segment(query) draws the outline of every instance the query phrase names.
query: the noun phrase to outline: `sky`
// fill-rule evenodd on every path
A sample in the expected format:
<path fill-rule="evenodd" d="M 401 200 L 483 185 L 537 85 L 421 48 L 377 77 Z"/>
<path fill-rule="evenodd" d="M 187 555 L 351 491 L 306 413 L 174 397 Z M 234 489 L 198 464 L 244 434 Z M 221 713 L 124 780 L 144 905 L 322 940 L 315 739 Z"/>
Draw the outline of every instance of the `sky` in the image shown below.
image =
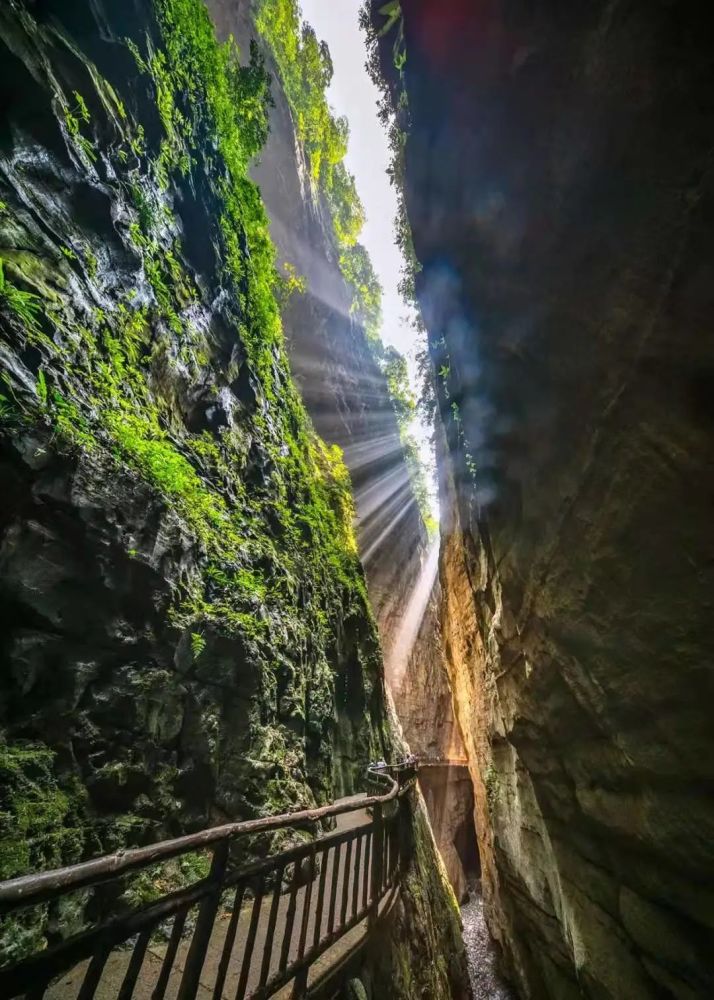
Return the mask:
<path fill-rule="evenodd" d="M 367 250 L 383 290 L 383 342 L 394 347 L 407 357 L 413 389 L 418 391 L 415 357 L 418 346 L 413 325 L 408 321 L 409 310 L 397 291 L 402 264 L 401 253 L 395 244 L 394 225 L 397 212 L 397 198 L 386 171 L 392 160 L 387 136 L 376 114 L 380 93 L 365 69 L 366 55 L 365 42 L 357 20 L 362 0 L 300 0 L 304 19 L 312 25 L 318 38 L 328 43 L 334 66 L 334 78 L 326 96 L 334 112 L 347 118 L 350 125 L 350 142 L 346 159 L 347 168 L 355 176 L 357 189 L 366 211 L 366 223 L 360 238 Z M 430 467 L 433 461 L 428 428 L 417 419 L 412 430 L 420 445 L 425 463 Z"/>

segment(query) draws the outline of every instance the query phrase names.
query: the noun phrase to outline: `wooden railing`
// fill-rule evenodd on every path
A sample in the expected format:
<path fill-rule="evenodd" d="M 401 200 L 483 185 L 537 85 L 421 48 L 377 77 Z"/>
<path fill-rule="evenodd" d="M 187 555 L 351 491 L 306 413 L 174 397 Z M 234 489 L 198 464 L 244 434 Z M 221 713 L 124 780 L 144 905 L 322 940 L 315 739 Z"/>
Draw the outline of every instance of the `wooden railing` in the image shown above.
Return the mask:
<path fill-rule="evenodd" d="M 381 901 L 400 876 L 409 842 L 407 793 L 417 773 L 414 760 L 403 765 L 370 767 L 368 780 L 384 789 L 383 793 L 319 808 L 217 827 L 150 846 L 128 850 L 63 869 L 17 878 L 0 884 L 0 917 L 7 917 L 34 905 L 58 903 L 75 891 L 118 881 L 129 873 L 203 850 L 211 851 L 210 871 L 205 878 L 114 918 L 110 918 L 31 957 L 0 970 L 0 998 L 35 1000 L 91 1000 L 95 997 L 130 1000 L 137 991 L 153 1000 L 192 1000 L 196 997 L 267 1000 L 292 982 L 292 997 L 306 997 L 310 967 L 336 942 L 366 918 L 373 926 Z M 360 824 L 303 843 L 236 870 L 231 864 L 231 848 L 239 838 L 308 824 L 361 811 Z"/>

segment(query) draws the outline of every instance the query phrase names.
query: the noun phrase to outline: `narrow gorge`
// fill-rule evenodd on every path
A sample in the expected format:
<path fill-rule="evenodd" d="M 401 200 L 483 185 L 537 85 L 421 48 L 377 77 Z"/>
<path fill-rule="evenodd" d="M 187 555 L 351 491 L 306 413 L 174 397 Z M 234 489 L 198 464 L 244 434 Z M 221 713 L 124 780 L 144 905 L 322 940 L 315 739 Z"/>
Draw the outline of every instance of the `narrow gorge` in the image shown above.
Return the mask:
<path fill-rule="evenodd" d="M 209 1000 L 280 997 L 370 1000 L 704 1000 L 714 995 L 713 598 L 712 470 L 714 339 L 710 333 L 714 40 L 699 4 L 661 0 L 601 0 L 585 6 L 498 0 L 311 1 L 341 43 L 331 50 L 294 0 L 0 0 L 0 999 Z M 398 246 L 406 333 L 393 337 L 392 290 L 375 270 L 370 171 L 359 173 L 360 125 L 332 105 L 367 80 L 363 104 L 388 136 L 391 195 L 388 238 Z M 342 45 L 357 46 L 368 74 L 344 82 Z M 424 455 L 434 450 L 434 488 Z"/>

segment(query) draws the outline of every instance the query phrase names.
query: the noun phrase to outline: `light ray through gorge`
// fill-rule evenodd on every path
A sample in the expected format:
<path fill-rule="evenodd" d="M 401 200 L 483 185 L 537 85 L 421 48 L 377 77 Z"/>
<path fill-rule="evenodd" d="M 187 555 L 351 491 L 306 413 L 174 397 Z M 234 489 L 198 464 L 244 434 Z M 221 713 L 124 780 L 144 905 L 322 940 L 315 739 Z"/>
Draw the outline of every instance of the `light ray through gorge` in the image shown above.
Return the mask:
<path fill-rule="evenodd" d="M 415 354 L 420 348 L 413 311 L 403 300 L 399 291 L 405 260 L 395 240 L 395 222 L 398 212 L 397 194 L 389 178 L 392 156 L 386 132 L 378 117 L 379 91 L 366 70 L 365 42 L 359 26 L 359 13 L 364 0 L 300 0 L 304 18 L 314 29 L 318 38 L 326 42 L 332 55 L 334 74 L 327 92 L 330 103 L 336 113 L 346 117 L 350 125 L 350 139 L 345 164 L 355 178 L 358 192 L 365 208 L 366 220 L 360 240 L 367 250 L 383 291 L 382 305 L 383 321 L 381 336 L 384 343 L 397 349 L 406 358 L 412 391 L 418 396 L 421 389 Z M 430 428 L 418 415 L 412 422 L 410 430 L 417 442 L 421 459 L 432 487 L 430 499 L 433 517 L 438 521 L 438 498 L 434 487 L 434 459 Z"/>
<path fill-rule="evenodd" d="M 439 540 L 433 540 L 430 545 L 423 560 L 420 572 L 410 595 L 394 638 L 386 654 L 385 669 L 393 690 L 398 691 L 400 687 L 431 596 L 436 582 L 439 559 Z"/>

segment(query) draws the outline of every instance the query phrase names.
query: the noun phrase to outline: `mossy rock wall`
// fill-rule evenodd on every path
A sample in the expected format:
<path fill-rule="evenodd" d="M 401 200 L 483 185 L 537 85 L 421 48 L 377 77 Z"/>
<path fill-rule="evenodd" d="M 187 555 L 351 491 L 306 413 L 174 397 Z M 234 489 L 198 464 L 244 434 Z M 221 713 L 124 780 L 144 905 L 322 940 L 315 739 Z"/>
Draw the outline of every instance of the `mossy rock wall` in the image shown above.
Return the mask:
<path fill-rule="evenodd" d="M 290 377 L 275 300 L 273 254 L 259 192 L 247 178 L 247 166 L 265 138 L 267 81 L 258 59 L 241 69 L 231 47 L 217 47 L 203 3 L 190 0 L 10 3 L 0 9 L 0 102 L 6 113 L 0 132 L 0 476 L 3 496 L 0 512 L 0 770 L 0 878 L 216 823 L 319 802 L 356 790 L 368 759 L 389 754 L 380 650 L 353 538 L 350 482 L 339 453 L 317 439 Z M 34 840 L 24 843 L 31 814 Z"/>

